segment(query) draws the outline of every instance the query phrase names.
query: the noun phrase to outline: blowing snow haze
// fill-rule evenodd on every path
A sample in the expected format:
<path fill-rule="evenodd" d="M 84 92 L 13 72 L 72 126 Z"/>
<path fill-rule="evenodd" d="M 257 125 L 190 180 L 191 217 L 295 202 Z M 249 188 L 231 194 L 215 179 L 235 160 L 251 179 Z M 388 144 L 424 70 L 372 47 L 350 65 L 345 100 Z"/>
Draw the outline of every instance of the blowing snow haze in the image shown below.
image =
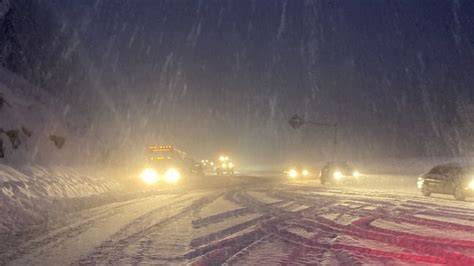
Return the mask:
<path fill-rule="evenodd" d="M 294 112 L 314 121 L 337 122 L 339 126 L 339 156 L 355 158 L 442 156 L 470 155 L 474 149 L 474 1 L 164 1 L 138 0 L 130 1 L 0 0 L 0 62 L 3 67 L 18 74 L 55 97 L 66 121 L 80 115 L 83 120 L 82 131 L 99 138 L 102 148 L 119 157 L 141 152 L 148 143 L 174 143 L 196 156 L 211 156 L 221 149 L 255 161 L 278 160 L 299 154 L 321 160 L 327 159 L 332 150 L 332 130 L 304 127 L 296 132 L 286 123 Z"/>
<path fill-rule="evenodd" d="M 474 265 L 474 32 L 474 0 L 333 0 L 329 1 L 273 0 L 0 0 L 0 265 L 259 265 L 359 265 Z"/>

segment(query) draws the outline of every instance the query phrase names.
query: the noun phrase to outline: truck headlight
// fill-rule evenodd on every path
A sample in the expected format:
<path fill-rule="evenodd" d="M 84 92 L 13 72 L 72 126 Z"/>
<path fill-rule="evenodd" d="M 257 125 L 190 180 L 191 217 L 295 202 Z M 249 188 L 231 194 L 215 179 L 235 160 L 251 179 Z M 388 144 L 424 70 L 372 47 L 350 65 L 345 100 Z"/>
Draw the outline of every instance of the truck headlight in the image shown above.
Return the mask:
<path fill-rule="evenodd" d="M 474 180 L 472 180 L 469 184 L 469 188 L 474 190 Z"/>
<path fill-rule="evenodd" d="M 225 169 L 228 167 L 227 163 L 223 163 L 222 165 L 221 163 L 221 167 Z"/>
<path fill-rule="evenodd" d="M 169 169 L 168 169 L 165 174 L 165 180 L 169 183 L 176 183 L 181 177 L 181 175 L 179 171 L 173 168 Z"/>
<path fill-rule="evenodd" d="M 154 169 L 150 168 L 146 168 L 141 174 L 142 181 L 149 185 L 155 184 L 158 180 L 158 174 Z"/>
<path fill-rule="evenodd" d="M 298 172 L 294 169 L 290 169 L 288 172 L 289 177 L 294 178 L 298 176 Z"/>
<path fill-rule="evenodd" d="M 357 171 L 354 171 L 353 174 L 354 177 L 359 177 L 360 175 L 361 174 Z"/>
<path fill-rule="evenodd" d="M 234 166 L 235 165 L 231 162 L 229 162 L 228 165 L 229 168 L 233 168 Z"/>
<path fill-rule="evenodd" d="M 343 176 L 341 172 L 340 171 L 336 171 L 334 174 L 334 178 L 337 180 L 340 180 Z"/>
<path fill-rule="evenodd" d="M 304 176 L 308 176 L 309 175 L 309 171 L 305 169 L 302 171 L 302 175 Z"/>

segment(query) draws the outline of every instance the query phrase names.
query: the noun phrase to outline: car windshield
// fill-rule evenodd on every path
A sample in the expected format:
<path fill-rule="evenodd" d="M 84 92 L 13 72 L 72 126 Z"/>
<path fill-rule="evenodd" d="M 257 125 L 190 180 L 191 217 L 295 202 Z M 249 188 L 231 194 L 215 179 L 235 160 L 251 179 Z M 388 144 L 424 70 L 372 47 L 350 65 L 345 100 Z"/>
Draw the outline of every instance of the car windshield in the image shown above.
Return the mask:
<path fill-rule="evenodd" d="M 454 176 L 471 176 L 474 171 L 473 167 L 469 166 L 455 165 L 447 165 L 443 166 L 439 166 L 435 167 L 429 171 L 429 174 L 443 175 Z"/>
<path fill-rule="evenodd" d="M 474 0 L 0 0 L 0 265 L 458 265 L 474 265 L 474 169 L 474 91 Z"/>

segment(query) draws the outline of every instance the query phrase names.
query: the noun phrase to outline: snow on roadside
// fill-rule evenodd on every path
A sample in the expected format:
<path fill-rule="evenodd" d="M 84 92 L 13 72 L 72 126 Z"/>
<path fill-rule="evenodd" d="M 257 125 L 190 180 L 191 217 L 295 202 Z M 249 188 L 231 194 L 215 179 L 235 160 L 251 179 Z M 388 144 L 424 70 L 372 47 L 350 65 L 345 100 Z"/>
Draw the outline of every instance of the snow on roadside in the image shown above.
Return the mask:
<path fill-rule="evenodd" d="M 98 177 L 92 178 L 67 168 L 51 168 L 47 169 L 40 166 L 26 166 L 19 168 L 15 168 L 6 165 L 0 164 L 0 211 L 2 214 L 0 217 L 0 237 L 20 232 L 45 222 L 72 208 L 69 204 L 75 199 L 96 197 L 108 193 L 121 190 L 121 185 L 113 180 Z"/>

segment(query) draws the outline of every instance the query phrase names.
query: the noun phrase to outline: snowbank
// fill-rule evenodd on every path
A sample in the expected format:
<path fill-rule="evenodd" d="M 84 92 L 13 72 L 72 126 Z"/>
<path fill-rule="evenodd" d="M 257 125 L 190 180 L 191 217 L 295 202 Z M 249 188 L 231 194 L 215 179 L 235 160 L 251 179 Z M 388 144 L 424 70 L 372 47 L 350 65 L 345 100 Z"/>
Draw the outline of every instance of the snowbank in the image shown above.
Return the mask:
<path fill-rule="evenodd" d="M 120 184 L 113 180 L 102 177 L 92 177 L 67 168 L 53 168 L 49 169 L 39 166 L 27 166 L 19 168 L 15 168 L 5 165 L 0 164 L 0 211 L 2 214 L 0 217 L 0 235 L 15 232 L 20 232 L 26 230 L 30 226 L 38 225 L 65 212 L 79 207 L 73 202 L 80 199 L 88 199 L 88 203 L 92 206 L 79 206 L 83 208 L 92 207 L 96 202 L 92 198 L 105 195 L 109 193 L 120 191 L 122 188 Z"/>

